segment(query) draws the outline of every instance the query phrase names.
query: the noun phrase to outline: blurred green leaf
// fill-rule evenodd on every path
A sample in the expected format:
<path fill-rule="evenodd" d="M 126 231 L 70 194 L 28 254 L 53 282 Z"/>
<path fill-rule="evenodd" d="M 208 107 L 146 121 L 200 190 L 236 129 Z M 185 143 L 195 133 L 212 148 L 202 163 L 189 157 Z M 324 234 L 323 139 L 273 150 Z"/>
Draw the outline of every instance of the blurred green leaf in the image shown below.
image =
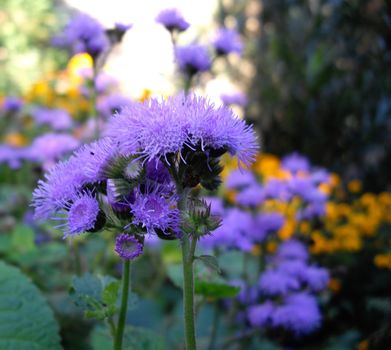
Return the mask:
<path fill-rule="evenodd" d="M 209 255 L 200 255 L 202 256 L 197 256 L 196 259 L 201 261 L 208 267 L 218 272 L 219 273 L 221 273 L 221 270 L 219 266 L 217 258 L 213 256 Z"/>
<path fill-rule="evenodd" d="M 0 349 L 5 350 L 61 350 L 59 333 L 59 329 L 52 311 L 38 289 L 19 270 L 0 261 L 0 292 L 1 296 L 0 301 Z"/>
<path fill-rule="evenodd" d="M 222 298 L 231 298 L 236 296 L 240 291 L 240 287 L 238 287 L 226 284 L 203 281 L 196 280 L 195 285 L 195 293 L 207 297 L 219 299 Z"/>

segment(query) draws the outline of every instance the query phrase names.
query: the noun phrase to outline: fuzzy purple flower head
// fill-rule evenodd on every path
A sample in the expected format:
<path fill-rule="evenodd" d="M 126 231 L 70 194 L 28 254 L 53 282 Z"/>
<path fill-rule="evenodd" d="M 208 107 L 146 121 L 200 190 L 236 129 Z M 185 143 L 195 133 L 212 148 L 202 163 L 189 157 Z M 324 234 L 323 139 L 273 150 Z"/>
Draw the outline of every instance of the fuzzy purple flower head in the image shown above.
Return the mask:
<path fill-rule="evenodd" d="M 184 19 L 182 15 L 177 9 L 173 8 L 169 9 L 166 9 L 161 11 L 156 18 L 156 22 L 162 24 L 167 30 L 171 32 L 175 30 L 179 32 L 183 32 L 184 31 L 188 28 L 190 24 Z"/>
<path fill-rule="evenodd" d="M 130 235 L 126 234 L 122 233 L 124 234 L 121 234 L 116 237 L 115 248 L 115 252 L 123 259 L 128 260 L 132 260 L 142 254 L 143 250 L 143 245 L 134 237 Z"/>
<path fill-rule="evenodd" d="M 218 55 L 226 55 L 230 53 L 236 53 L 241 54 L 243 50 L 243 45 L 240 38 L 239 34 L 234 30 L 225 28 L 221 28 L 217 33 L 216 37 L 213 41 L 214 47 Z"/>
<path fill-rule="evenodd" d="M 235 92 L 237 93 L 226 94 L 222 94 L 220 97 L 221 101 L 226 105 L 230 106 L 231 105 L 235 105 L 243 107 L 247 106 L 248 100 L 246 96 L 246 95 L 240 92 Z"/>
<path fill-rule="evenodd" d="M 211 67 L 212 62 L 206 47 L 201 45 L 195 44 L 189 44 L 191 45 L 177 47 L 175 53 L 178 64 L 181 71 L 191 77 L 192 76 L 200 72 L 208 71 Z"/>
<path fill-rule="evenodd" d="M 65 236 L 79 234 L 93 229 L 97 220 L 100 209 L 99 208 L 99 204 L 95 197 L 90 193 L 85 193 L 80 195 L 69 205 L 65 205 L 69 211 L 67 217 L 67 228 L 65 232 Z"/>
<path fill-rule="evenodd" d="M 94 59 L 107 49 L 109 45 L 109 41 L 101 24 L 95 19 L 85 14 L 80 14 L 72 19 L 65 28 L 63 34 L 53 38 L 53 44 L 60 47 L 69 48 L 75 53 L 80 53 L 84 52 L 90 54 Z"/>
<path fill-rule="evenodd" d="M 282 168 L 286 169 L 294 174 L 300 171 L 304 171 L 307 172 L 310 170 L 310 164 L 307 158 L 303 156 L 298 153 L 293 153 L 286 156 L 282 159 Z"/>
<path fill-rule="evenodd" d="M 145 103 L 136 102 L 112 118 L 109 122 L 107 135 L 117 142 L 123 154 L 137 154 L 145 160 L 162 159 L 168 162 L 167 157 L 171 154 L 178 154 L 182 156 L 185 149 L 198 150 L 210 157 L 214 152 L 227 151 L 232 155 L 237 157 L 240 163 L 247 166 L 251 164 L 258 149 L 257 139 L 252 127 L 248 125 L 228 108 L 223 106 L 217 107 L 205 98 L 192 95 L 179 94 L 164 101 L 152 99 Z"/>
<path fill-rule="evenodd" d="M 179 223 L 179 210 L 174 207 L 175 203 L 174 197 L 166 198 L 159 187 L 151 188 L 147 193 L 136 192 L 136 197 L 134 201 L 130 206 L 133 217 L 132 224 L 137 225 L 141 225 L 150 234 L 155 234 L 157 230 L 163 232 L 163 234 L 169 234 L 170 230 L 175 232 L 178 231 Z"/>

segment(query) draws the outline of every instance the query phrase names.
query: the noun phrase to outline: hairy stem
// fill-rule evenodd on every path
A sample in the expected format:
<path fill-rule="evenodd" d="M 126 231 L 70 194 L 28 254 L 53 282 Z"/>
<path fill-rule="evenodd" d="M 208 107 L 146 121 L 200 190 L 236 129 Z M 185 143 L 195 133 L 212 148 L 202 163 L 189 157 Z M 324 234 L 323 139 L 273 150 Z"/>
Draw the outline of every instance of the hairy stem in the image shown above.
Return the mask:
<path fill-rule="evenodd" d="M 128 301 L 130 278 L 130 260 L 125 259 L 127 260 L 123 260 L 122 288 L 122 295 L 121 302 L 120 311 L 117 328 L 114 343 L 114 350 L 122 350 L 123 335 L 125 326 Z"/>

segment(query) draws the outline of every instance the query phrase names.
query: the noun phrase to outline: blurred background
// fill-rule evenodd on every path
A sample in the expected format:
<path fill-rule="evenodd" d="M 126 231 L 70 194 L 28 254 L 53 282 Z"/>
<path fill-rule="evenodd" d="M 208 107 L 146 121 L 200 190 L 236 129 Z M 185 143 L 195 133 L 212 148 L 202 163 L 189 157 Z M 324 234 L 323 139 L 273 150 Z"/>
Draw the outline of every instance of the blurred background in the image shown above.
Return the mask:
<path fill-rule="evenodd" d="M 280 332 L 271 327 L 257 338 L 240 339 L 231 349 L 386 350 L 391 349 L 391 249 L 391 3 L 384 0 L 180 0 L 173 1 L 74 0 L 0 0 L 0 259 L 23 270 L 47 297 L 58 321 L 63 349 L 104 350 L 108 340 L 101 333 L 101 325 L 85 319 L 69 298 L 68 292 L 75 273 L 80 276 L 87 271 L 119 277 L 118 258 L 112 253 L 113 239 L 107 232 L 64 241 L 58 228 L 34 221 L 30 205 L 32 192 L 48 168 L 94 137 L 95 120 L 102 131 L 107 119 L 123 105 L 160 96 L 167 97 L 184 89 L 188 76 L 178 68 L 174 47 L 195 43 L 205 45 L 211 57 L 211 68 L 192 75 L 192 89 L 219 104 L 230 105 L 238 115 L 254 125 L 261 143 L 261 153 L 252 169 L 242 178 L 233 163 L 226 159 L 221 190 L 212 193 L 221 205 L 221 214 L 234 229 L 223 227 L 219 237 L 232 239 L 232 246 L 216 249 L 224 274 L 219 280 L 221 291 L 206 289 L 199 294 L 201 311 L 198 323 L 201 349 L 207 347 L 214 310 L 227 312 L 226 296 L 235 297 L 237 313 L 225 314 L 210 344 L 223 349 L 238 329 L 262 328 L 244 312 L 251 303 L 228 284 L 240 276 L 246 293 L 254 289 L 261 273 L 270 268 L 265 259 L 278 255 L 278 247 L 291 239 L 298 239 L 313 266 L 328 270 L 321 286 L 313 294 L 324 320 L 302 338 L 292 335 L 292 329 Z M 129 314 L 134 327 L 144 327 L 135 339 L 154 339 L 149 330 L 168 335 L 167 347 L 146 346 L 142 349 L 181 349 L 180 306 L 180 289 L 175 268 L 180 260 L 176 242 L 149 242 L 150 246 L 136 264 L 134 278 L 140 305 Z M 102 25 L 111 43 L 98 59 L 84 52 L 76 54 L 58 47 L 56 37 L 75 18 L 84 12 Z M 242 44 L 241 51 L 218 55 L 212 44 L 218 29 L 223 27 L 236 30 Z M 191 26 L 177 37 L 154 19 L 165 8 L 177 8 Z M 270 213 L 278 215 L 261 219 L 265 227 L 262 239 L 251 241 L 245 249 L 234 244 L 253 229 L 233 225 Z M 267 190 L 274 194 L 259 202 L 255 195 Z M 290 196 L 280 199 L 280 185 Z M 119 25 L 130 25 L 117 37 Z"/>

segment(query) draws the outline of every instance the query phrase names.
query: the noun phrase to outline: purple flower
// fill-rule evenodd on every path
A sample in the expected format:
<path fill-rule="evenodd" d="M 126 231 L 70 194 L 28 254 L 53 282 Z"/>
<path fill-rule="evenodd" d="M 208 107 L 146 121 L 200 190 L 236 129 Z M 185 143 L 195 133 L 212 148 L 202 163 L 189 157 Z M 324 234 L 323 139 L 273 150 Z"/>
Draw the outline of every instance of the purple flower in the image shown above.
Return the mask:
<path fill-rule="evenodd" d="M 99 204 L 95 197 L 91 193 L 85 192 L 85 193 L 78 195 L 71 204 L 68 203 L 64 204 L 64 208 L 68 210 L 67 216 L 67 220 L 65 233 L 65 237 L 74 235 L 82 233 L 93 229 L 97 220 L 100 209 L 99 208 Z M 60 227 L 64 225 L 60 225 Z"/>
<path fill-rule="evenodd" d="M 243 107 L 245 107 L 246 106 L 248 102 L 247 98 L 243 93 L 239 92 L 235 93 L 229 94 L 222 94 L 220 97 L 221 101 L 226 105 L 237 105 Z"/>
<path fill-rule="evenodd" d="M 314 331 L 320 326 L 321 320 L 321 314 L 315 297 L 305 293 L 298 293 L 286 297 L 284 304 L 275 307 L 271 316 L 271 325 L 274 327 L 280 327 L 291 331 L 297 336 L 305 335 Z"/>
<path fill-rule="evenodd" d="M 297 240 L 292 239 L 290 240 L 284 241 L 284 242 L 280 244 L 276 253 L 276 257 L 277 259 L 286 260 L 284 259 L 293 260 L 298 260 L 305 261 L 308 259 L 309 255 L 307 250 L 304 244 Z"/>
<path fill-rule="evenodd" d="M 247 187 L 239 193 L 238 193 L 236 197 L 236 201 L 239 205 L 251 207 L 256 207 L 262 203 L 265 199 L 265 196 L 263 188 L 257 184 L 252 185 Z"/>
<path fill-rule="evenodd" d="M 166 198 L 166 196 L 160 192 L 160 187 L 155 187 L 151 188 L 148 188 L 146 193 L 141 193 L 140 190 L 136 191 L 134 203 L 130 204 L 131 212 L 133 215 L 132 224 L 141 226 L 146 229 L 147 233 L 152 234 L 156 234 L 156 230 L 162 231 L 164 234 L 168 234 L 172 231 L 177 232 L 179 227 L 179 210 L 174 207 L 175 203 L 175 198 L 173 197 Z"/>
<path fill-rule="evenodd" d="M 60 159 L 64 155 L 76 149 L 79 145 L 79 141 L 72 136 L 67 134 L 59 134 L 49 133 L 37 137 L 29 147 L 27 153 L 29 159 L 32 160 L 42 162 L 48 162 L 50 163 Z"/>
<path fill-rule="evenodd" d="M 115 29 L 119 31 L 120 32 L 124 33 L 133 27 L 133 24 L 128 23 L 128 24 L 117 22 L 115 24 Z"/>
<path fill-rule="evenodd" d="M 60 109 L 36 108 L 32 113 L 35 120 L 38 125 L 48 125 L 55 130 L 62 130 L 69 129 L 72 125 L 72 121 L 70 116 L 68 112 L 64 110 Z"/>
<path fill-rule="evenodd" d="M 21 165 L 21 160 L 25 158 L 25 154 L 26 152 L 24 148 L 19 148 L 3 144 L 4 145 L 0 145 L 0 164 L 5 163 L 12 169 L 18 169 Z"/>
<path fill-rule="evenodd" d="M 23 100 L 17 97 L 12 96 L 9 96 L 5 97 L 2 107 L 5 112 L 17 112 L 21 110 L 24 104 Z"/>
<path fill-rule="evenodd" d="M 125 154 L 139 154 L 141 158 L 149 160 L 158 158 L 167 160 L 168 153 L 181 154 L 182 150 L 186 147 L 192 150 L 198 148 L 202 151 L 226 149 L 231 155 L 236 155 L 241 163 L 248 165 L 252 162 L 258 149 L 255 134 L 251 126 L 246 125 L 244 121 L 235 116 L 232 111 L 225 107 L 217 108 L 205 98 L 181 94 L 164 101 L 152 99 L 145 103 L 134 103 L 110 120 L 107 134 L 117 142 Z"/>
<path fill-rule="evenodd" d="M 212 62 L 206 47 L 201 45 L 195 44 L 190 45 L 177 47 L 175 53 L 178 63 L 180 70 L 190 76 L 192 76 L 199 72 L 203 72 L 208 71 L 211 67 Z"/>
<path fill-rule="evenodd" d="M 292 153 L 292 154 L 285 156 L 282 160 L 282 168 L 283 168 L 295 174 L 296 173 L 300 171 L 303 171 L 308 172 L 310 169 L 310 164 L 307 158 L 297 153 Z"/>
<path fill-rule="evenodd" d="M 121 234 L 116 237 L 115 248 L 115 252 L 123 259 L 128 260 L 132 260 L 142 254 L 143 250 L 143 245 L 134 237 L 130 235 L 124 233 L 122 234 Z"/>
<path fill-rule="evenodd" d="M 242 169 L 238 170 L 231 171 L 226 180 L 225 185 L 227 189 L 239 189 L 256 184 L 258 182 L 257 181 L 254 175 L 251 171 L 247 171 Z"/>
<path fill-rule="evenodd" d="M 306 270 L 305 274 L 304 279 L 308 287 L 314 292 L 319 292 L 327 287 L 330 278 L 329 273 L 327 269 L 313 266 L 309 266 Z"/>
<path fill-rule="evenodd" d="M 254 222 L 252 216 L 248 213 L 236 208 L 226 209 L 226 213 L 223 217 L 222 225 L 215 230 L 212 235 L 202 237 L 201 245 L 208 249 L 219 248 L 238 249 L 247 252 L 251 250 L 253 245 L 249 237 L 253 229 L 254 231 Z"/>
<path fill-rule="evenodd" d="M 39 179 L 37 188 L 33 191 L 33 197 L 32 206 L 35 207 L 35 219 L 47 219 L 54 213 L 64 208 L 64 204 L 76 198 L 83 185 L 87 183 L 87 179 L 83 172 L 79 162 L 75 157 L 71 157 L 69 160 L 58 163 L 45 174 L 45 181 Z"/>
<path fill-rule="evenodd" d="M 156 182 L 160 184 L 166 184 L 170 183 L 171 179 L 168 169 L 165 166 L 162 161 L 155 159 L 151 159 L 153 160 L 148 161 L 145 166 L 146 170 L 146 178 L 152 181 Z"/>
<path fill-rule="evenodd" d="M 85 52 L 89 54 L 94 58 L 95 58 L 109 47 L 109 42 L 107 37 L 106 37 L 104 29 L 100 23 L 95 19 L 85 14 L 80 14 L 74 18 L 68 23 L 63 32 L 62 35 L 53 38 L 53 45 L 61 47 L 70 48 L 75 53 L 80 53 Z"/>
<path fill-rule="evenodd" d="M 282 201 L 286 201 L 290 199 L 291 195 L 288 190 L 287 183 L 283 181 L 275 179 L 271 179 L 265 184 L 264 189 L 265 197 L 270 199 L 278 199 Z"/>
<path fill-rule="evenodd" d="M 156 18 L 156 22 L 162 24 L 165 28 L 171 32 L 175 30 L 179 32 L 183 32 L 184 31 L 189 27 L 189 23 L 184 19 L 182 15 L 177 9 L 173 8 L 169 9 L 166 9 L 161 11 Z"/>
<path fill-rule="evenodd" d="M 113 140 L 107 138 L 103 138 L 99 140 L 89 144 L 84 145 L 79 149 L 75 152 L 73 157 L 79 162 L 80 169 L 83 173 L 87 182 L 92 183 L 98 182 L 107 179 L 106 171 L 107 169 L 118 154 L 118 150 L 117 146 Z"/>
<path fill-rule="evenodd" d="M 289 292 L 294 290 L 298 290 L 300 287 L 300 283 L 295 277 L 288 275 L 281 271 L 277 270 L 266 270 L 261 276 L 259 282 L 259 287 L 262 294 L 269 296 L 285 295 Z"/>
<path fill-rule="evenodd" d="M 216 51 L 218 55 L 226 55 L 230 53 L 236 53 L 241 54 L 243 50 L 243 45 L 239 35 L 236 31 L 231 29 L 221 28 L 218 32 L 215 39 L 213 40 L 213 44 Z"/>
<path fill-rule="evenodd" d="M 262 213 L 257 215 L 256 218 L 256 223 L 257 227 L 263 231 L 264 231 L 266 235 L 272 232 L 275 232 L 279 230 L 284 224 L 285 223 L 285 219 L 283 215 L 279 213 L 275 212 L 272 212 L 268 213 Z"/>
<path fill-rule="evenodd" d="M 105 117 L 109 117 L 114 114 L 116 113 L 120 113 L 123 108 L 130 105 L 132 102 L 132 100 L 120 94 L 111 94 L 113 95 L 106 96 L 101 99 L 98 104 L 97 108 L 100 114 L 104 116 Z"/>
<path fill-rule="evenodd" d="M 250 306 L 247 310 L 247 316 L 251 326 L 256 327 L 262 327 L 266 326 L 269 322 L 273 313 L 275 307 L 274 306 L 272 302 L 268 301 L 264 303 L 259 305 Z"/>

